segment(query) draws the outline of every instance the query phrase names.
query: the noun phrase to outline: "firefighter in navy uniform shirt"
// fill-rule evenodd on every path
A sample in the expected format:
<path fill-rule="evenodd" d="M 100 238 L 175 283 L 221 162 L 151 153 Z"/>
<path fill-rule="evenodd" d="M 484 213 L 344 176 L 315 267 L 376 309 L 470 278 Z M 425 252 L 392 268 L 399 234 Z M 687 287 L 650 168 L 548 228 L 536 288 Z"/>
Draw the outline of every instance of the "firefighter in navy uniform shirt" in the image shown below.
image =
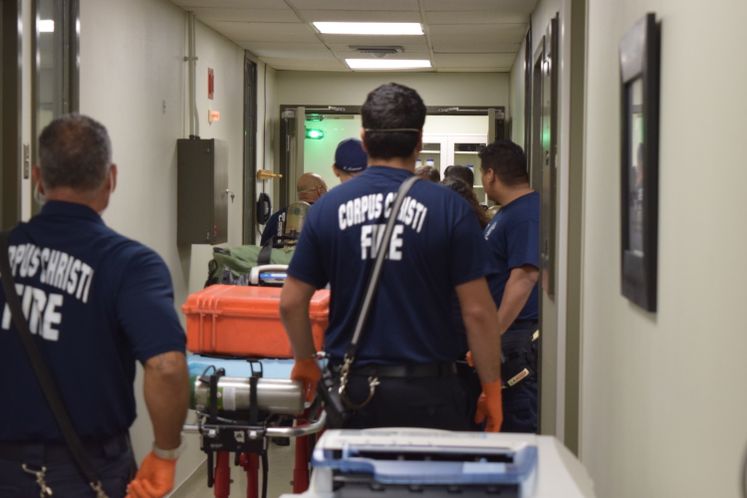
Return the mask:
<path fill-rule="evenodd" d="M 123 497 L 125 493 L 134 498 L 163 496 L 173 487 L 174 471 L 188 399 L 188 376 L 185 357 L 185 337 L 174 308 L 171 280 L 165 263 L 152 250 L 109 229 L 100 217 L 116 184 L 117 167 L 111 163 L 111 146 L 105 127 L 86 116 L 68 115 L 49 123 L 40 136 L 40 165 L 33 168 L 35 184 L 46 200 L 40 214 L 12 229 L 9 244 L 11 269 L 29 327 L 54 378 L 66 408 L 109 497 Z M 3 292 L 0 296 L 0 351 L 4 352 L 0 368 L 3 395 L 8 402 L 0 412 L 0 496 L 5 498 L 39 496 L 40 488 L 35 476 L 22 469 L 44 470 L 43 481 L 51 488 L 54 498 L 95 496 L 72 460 L 13 325 Z M 134 460 L 127 433 L 136 416 L 133 386 L 137 360 L 144 364 L 144 394 L 153 427 L 154 443 L 133 481 Z"/>
<path fill-rule="evenodd" d="M 502 334 L 503 378 L 507 385 L 503 392 L 504 419 L 503 432 L 537 432 L 538 425 L 537 386 L 537 356 L 538 298 L 540 195 L 530 188 L 524 152 L 518 145 L 506 140 L 498 140 L 480 152 L 483 187 L 488 197 L 501 205 L 501 209 L 485 229 L 484 234 L 494 260 L 498 265 L 498 272 L 488 277 L 491 293 L 498 308 L 499 330 Z"/>
<path fill-rule="evenodd" d="M 468 204 L 455 193 L 436 184 L 420 180 L 408 194 L 396 224 L 372 309 L 361 340 L 348 389 L 352 402 L 365 401 L 369 391 L 369 376 L 377 376 L 380 382 L 371 401 L 355 412 L 346 425 L 352 428 L 396 426 L 428 427 L 457 430 L 469 427 L 464 393 L 454 370 L 460 351 L 460 336 L 451 326 L 451 300 L 456 289 L 484 393 L 480 402 L 479 417 L 488 419 L 487 430 L 498 430 L 502 420 L 499 344 L 495 306 L 490 296 L 485 277 L 490 272 L 489 259 L 478 223 Z M 362 108 L 363 142 L 369 157 L 369 166 L 363 173 L 329 192 L 309 210 L 281 297 L 281 315 L 294 350 L 295 362 L 291 378 L 303 381 L 311 398 L 320 376 L 309 326 L 308 303 L 315 290 L 331 284 L 330 322 L 325 335 L 325 349 L 333 369 L 339 365 L 350 342 L 360 304 L 377 251 L 377 235 L 382 232 L 395 194 L 402 182 L 412 175 L 421 144 L 426 108 L 416 91 L 395 83 L 382 85 L 370 93 Z"/>

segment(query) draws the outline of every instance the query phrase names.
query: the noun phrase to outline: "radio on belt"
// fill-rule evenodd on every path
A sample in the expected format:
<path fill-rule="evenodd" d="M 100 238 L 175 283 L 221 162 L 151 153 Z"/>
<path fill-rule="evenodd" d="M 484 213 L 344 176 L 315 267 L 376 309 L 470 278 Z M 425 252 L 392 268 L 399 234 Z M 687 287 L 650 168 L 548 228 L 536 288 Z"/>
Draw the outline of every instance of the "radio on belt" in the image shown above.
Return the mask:
<path fill-rule="evenodd" d="M 361 430 L 328 430 L 317 443 L 313 455 L 314 472 L 309 490 L 301 495 L 286 495 L 282 498 L 371 498 L 415 496 L 444 497 L 457 495 L 464 498 L 494 496 L 504 498 L 589 498 L 594 496 L 590 479 L 581 465 L 570 452 L 552 437 L 527 434 L 500 434 L 414 429 L 382 428 Z"/>

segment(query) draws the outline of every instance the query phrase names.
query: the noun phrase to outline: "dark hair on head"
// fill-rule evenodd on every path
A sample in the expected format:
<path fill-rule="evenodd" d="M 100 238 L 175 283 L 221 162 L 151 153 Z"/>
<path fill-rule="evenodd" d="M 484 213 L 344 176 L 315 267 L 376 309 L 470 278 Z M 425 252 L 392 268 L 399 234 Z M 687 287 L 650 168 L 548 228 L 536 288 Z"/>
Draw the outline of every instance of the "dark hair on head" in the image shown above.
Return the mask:
<path fill-rule="evenodd" d="M 102 124 L 87 116 L 76 114 L 67 114 L 54 120 L 44 128 L 39 138 L 39 155 L 42 184 L 49 190 L 60 187 L 68 187 L 74 190 L 84 192 L 94 190 L 102 185 L 106 177 L 111 161 L 111 143 L 106 129 Z"/>
<path fill-rule="evenodd" d="M 426 107 L 423 101 L 416 91 L 408 87 L 394 83 L 390 83 L 379 86 L 369 93 L 361 109 L 362 125 L 365 131 L 363 142 L 370 157 L 377 159 L 405 158 L 412 154 L 420 140 L 420 135 L 425 121 Z M 394 129 L 410 129 L 414 131 L 384 131 Z"/>
<path fill-rule="evenodd" d="M 471 168 L 466 166 L 458 165 L 449 165 L 444 171 L 444 178 L 456 178 L 461 180 L 471 187 L 474 185 L 474 174 Z"/>
<path fill-rule="evenodd" d="M 415 175 L 423 179 L 431 181 L 437 183 L 441 181 L 441 177 L 440 172 L 436 168 L 432 166 L 426 165 L 427 166 L 422 166 L 415 169 Z"/>
<path fill-rule="evenodd" d="M 529 179 L 527 169 L 527 163 L 525 154 L 520 146 L 508 140 L 500 139 L 489 145 L 479 152 L 479 156 L 481 160 L 481 168 L 484 173 L 491 168 L 495 174 L 502 183 L 507 186 L 513 186 L 528 183 Z"/>
<path fill-rule="evenodd" d="M 469 203 L 480 224 L 481 228 L 485 228 L 490 221 L 485 209 L 480 205 L 475 194 L 472 186 L 457 178 L 453 177 L 446 177 L 441 184 L 461 195 Z"/>

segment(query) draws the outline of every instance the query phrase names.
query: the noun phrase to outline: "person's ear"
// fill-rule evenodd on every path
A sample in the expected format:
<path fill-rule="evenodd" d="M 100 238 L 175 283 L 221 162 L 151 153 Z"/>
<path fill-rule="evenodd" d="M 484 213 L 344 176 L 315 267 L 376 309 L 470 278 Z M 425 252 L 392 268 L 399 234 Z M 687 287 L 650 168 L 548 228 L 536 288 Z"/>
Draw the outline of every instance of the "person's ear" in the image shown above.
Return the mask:
<path fill-rule="evenodd" d="M 365 150 L 365 139 L 364 141 L 365 135 L 366 133 L 364 128 L 361 128 L 360 131 L 360 139 L 363 145 L 363 149 Z"/>
<path fill-rule="evenodd" d="M 108 187 L 109 193 L 113 193 L 115 191 L 117 183 L 117 174 L 118 172 L 116 164 L 111 164 L 109 171 L 109 176 Z"/>
<path fill-rule="evenodd" d="M 32 179 L 33 183 L 38 190 L 40 194 L 44 195 L 44 188 L 41 179 L 41 171 L 39 165 L 32 165 Z"/>
<path fill-rule="evenodd" d="M 332 166 L 332 170 L 335 176 L 339 179 L 341 178 L 340 172 L 339 171 L 337 167 L 336 168 L 334 164 Z"/>

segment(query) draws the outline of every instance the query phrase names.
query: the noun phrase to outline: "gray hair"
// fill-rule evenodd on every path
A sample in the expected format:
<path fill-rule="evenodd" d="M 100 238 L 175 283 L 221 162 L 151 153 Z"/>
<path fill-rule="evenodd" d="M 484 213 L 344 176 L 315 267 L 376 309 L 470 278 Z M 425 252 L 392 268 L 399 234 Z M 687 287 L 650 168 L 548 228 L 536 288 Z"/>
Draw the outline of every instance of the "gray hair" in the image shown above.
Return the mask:
<path fill-rule="evenodd" d="M 44 128 L 39 138 L 39 153 L 42 184 L 48 189 L 67 187 L 80 192 L 87 192 L 99 188 L 105 180 L 111 163 L 111 143 L 106 129 L 102 124 L 87 116 L 78 114 L 67 114 L 54 120 Z"/>

